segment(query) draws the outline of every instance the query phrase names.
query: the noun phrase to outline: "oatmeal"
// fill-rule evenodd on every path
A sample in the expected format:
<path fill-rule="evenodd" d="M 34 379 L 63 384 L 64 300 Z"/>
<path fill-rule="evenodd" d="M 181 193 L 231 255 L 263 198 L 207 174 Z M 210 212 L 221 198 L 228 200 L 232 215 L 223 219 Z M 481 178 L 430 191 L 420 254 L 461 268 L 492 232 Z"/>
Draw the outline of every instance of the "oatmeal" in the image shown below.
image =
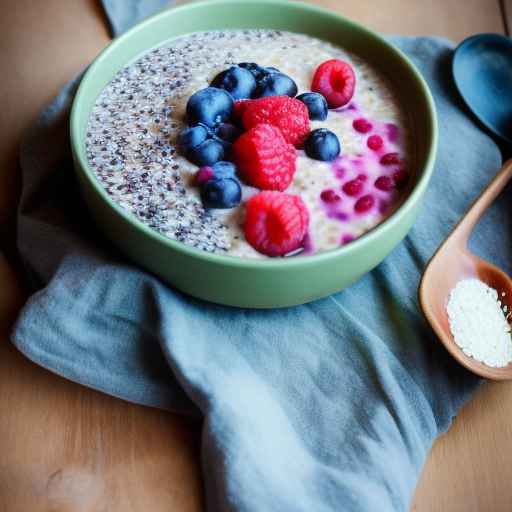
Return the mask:
<path fill-rule="evenodd" d="M 196 33 L 176 39 L 149 52 L 117 73 L 98 98 L 91 114 L 86 135 L 87 157 L 93 171 L 112 199 L 142 222 L 165 236 L 205 251 L 251 258 L 266 257 L 247 242 L 243 228 L 246 201 L 260 191 L 242 182 L 242 196 L 239 206 L 226 209 L 204 208 L 195 179 L 199 167 L 187 159 L 178 148 L 177 138 L 187 124 L 186 108 L 189 98 L 197 91 L 208 87 L 214 77 L 231 66 L 243 62 L 254 62 L 265 68 L 274 68 L 293 79 L 300 95 L 311 90 L 312 79 L 318 66 L 329 59 L 340 59 L 350 64 L 355 71 L 356 81 L 355 92 L 349 103 L 341 108 L 330 109 L 325 120 L 310 120 L 310 130 L 324 128 L 338 136 L 341 151 L 335 159 L 328 162 L 310 158 L 303 148 L 296 151 L 295 172 L 286 193 L 299 196 L 309 212 L 309 226 L 299 254 L 312 254 L 335 248 L 351 242 L 384 220 L 402 200 L 412 157 L 411 137 L 407 117 L 387 80 L 360 58 L 322 40 L 299 34 L 266 30 L 236 30 Z"/>

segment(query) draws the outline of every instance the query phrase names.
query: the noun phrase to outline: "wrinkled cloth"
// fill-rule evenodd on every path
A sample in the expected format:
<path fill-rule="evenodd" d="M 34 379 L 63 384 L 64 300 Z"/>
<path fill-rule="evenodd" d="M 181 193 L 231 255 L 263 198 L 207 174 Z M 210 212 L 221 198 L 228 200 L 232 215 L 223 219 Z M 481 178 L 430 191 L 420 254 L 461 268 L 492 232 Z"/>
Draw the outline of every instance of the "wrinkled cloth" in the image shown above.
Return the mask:
<path fill-rule="evenodd" d="M 68 113 L 77 82 L 70 83 L 43 113 L 20 149 L 24 184 L 19 216 L 19 246 L 34 292 L 24 307 L 12 333 L 12 341 L 28 358 L 59 375 L 125 400 L 203 417 L 202 458 L 208 511 L 262 512 L 407 511 L 420 470 L 434 439 L 448 428 L 453 417 L 480 382 L 446 354 L 420 314 L 417 296 L 419 278 L 428 258 L 501 165 L 500 151 L 466 113 L 451 84 L 449 67 L 453 46 L 447 41 L 431 38 L 393 38 L 393 42 L 411 58 L 432 88 L 439 116 L 440 144 L 435 172 L 420 215 L 409 235 L 379 266 L 345 291 L 306 305 L 280 310 L 263 311 L 231 308 L 202 302 L 185 296 L 129 262 L 98 235 L 79 196 L 72 171 L 68 135 Z M 511 272 L 511 194 L 507 191 L 483 219 L 472 242 L 474 250 Z M 115 34 L 165 2 L 109 1 L 105 3 Z"/>

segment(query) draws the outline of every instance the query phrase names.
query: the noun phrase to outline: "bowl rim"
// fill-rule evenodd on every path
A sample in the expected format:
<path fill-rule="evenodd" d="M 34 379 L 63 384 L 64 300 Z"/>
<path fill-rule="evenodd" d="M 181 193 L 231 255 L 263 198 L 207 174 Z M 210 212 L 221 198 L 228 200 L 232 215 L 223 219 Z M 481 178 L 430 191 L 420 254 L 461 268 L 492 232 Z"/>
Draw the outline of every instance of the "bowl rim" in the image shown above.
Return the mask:
<path fill-rule="evenodd" d="M 405 216 L 414 208 L 426 189 L 432 175 L 437 152 L 438 140 L 438 128 L 435 104 L 428 85 L 415 66 L 404 53 L 377 33 L 360 24 L 323 7 L 298 1 L 280 0 L 202 0 L 187 4 L 167 8 L 147 18 L 110 42 L 96 57 L 87 69 L 83 76 L 72 104 L 70 116 L 70 128 L 71 148 L 75 163 L 76 172 L 80 172 L 94 190 L 113 211 L 134 228 L 147 236 L 173 250 L 203 261 L 227 266 L 251 269 L 279 269 L 285 267 L 307 267 L 342 256 L 348 256 L 361 250 L 393 228 Z M 97 70 L 116 48 L 123 45 L 132 38 L 133 34 L 144 30 L 158 18 L 171 15 L 175 12 L 200 10 L 206 7 L 227 4 L 258 5 L 267 4 L 275 6 L 302 10 L 306 14 L 327 16 L 336 22 L 351 26 L 367 37 L 375 39 L 404 63 L 422 92 L 428 113 L 427 119 L 430 138 L 427 157 L 422 169 L 421 175 L 408 195 L 399 207 L 387 218 L 349 244 L 308 256 L 289 258 L 246 258 L 207 252 L 166 237 L 145 224 L 123 208 L 112 199 L 95 176 L 85 156 L 85 151 L 79 149 L 83 144 L 79 119 L 82 100 L 88 93 L 89 85 L 93 81 Z M 157 45 L 142 51 L 148 51 Z M 182 34 L 176 37 L 182 37 L 187 34 Z M 176 39 L 170 36 L 169 41 Z"/>

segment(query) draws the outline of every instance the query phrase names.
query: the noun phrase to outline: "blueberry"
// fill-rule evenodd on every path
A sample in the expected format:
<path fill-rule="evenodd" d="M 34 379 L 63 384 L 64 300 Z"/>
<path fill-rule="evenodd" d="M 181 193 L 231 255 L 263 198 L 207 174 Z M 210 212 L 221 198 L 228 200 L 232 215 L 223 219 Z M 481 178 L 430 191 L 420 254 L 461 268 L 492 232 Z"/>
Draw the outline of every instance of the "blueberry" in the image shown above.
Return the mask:
<path fill-rule="evenodd" d="M 229 119 L 233 111 L 233 99 L 229 93 L 222 89 L 209 87 L 198 91 L 189 98 L 186 108 L 188 119 L 191 124 L 201 123 L 209 127 L 213 127 L 218 124 Z"/>
<path fill-rule="evenodd" d="M 264 70 L 270 73 L 280 73 L 280 70 L 276 69 L 278 68 L 272 67 L 267 67 L 263 69 L 266 69 Z"/>
<path fill-rule="evenodd" d="M 183 152 L 187 152 L 200 144 L 206 140 L 209 136 L 208 131 L 204 126 L 200 125 L 195 126 L 186 128 L 179 133 L 178 140 L 178 145 Z"/>
<path fill-rule="evenodd" d="M 223 89 L 230 93 L 234 100 L 250 98 L 256 87 L 256 80 L 253 74 L 247 69 L 241 67 L 233 66 L 228 69 L 218 74 L 212 81 L 211 86 L 216 88 Z"/>
<path fill-rule="evenodd" d="M 216 178 L 206 182 L 201 189 L 201 199 L 205 208 L 213 208 L 222 209 L 235 207 L 241 202 L 241 186 L 237 179 L 233 178 Z"/>
<path fill-rule="evenodd" d="M 214 178 L 236 178 L 236 167 L 233 163 L 226 161 L 217 161 L 212 167 Z"/>
<path fill-rule="evenodd" d="M 312 92 L 308 92 L 297 96 L 297 99 L 304 103 L 307 107 L 310 120 L 318 120 L 322 121 L 326 119 L 328 115 L 328 107 L 327 102 L 323 95 L 316 93 Z"/>
<path fill-rule="evenodd" d="M 338 138 L 334 133 L 326 129 L 322 128 L 311 131 L 306 140 L 304 145 L 306 154 L 313 159 L 324 161 L 333 161 L 339 154 L 341 149 Z"/>
<path fill-rule="evenodd" d="M 247 70 L 251 72 L 256 80 L 258 80 L 263 76 L 269 73 L 264 70 L 266 69 L 262 67 L 255 63 L 251 62 L 243 62 L 236 65 L 240 66 L 239 67 Z"/>
<path fill-rule="evenodd" d="M 279 72 L 275 72 L 273 73 L 268 73 L 258 80 L 256 92 L 255 93 L 256 97 L 264 97 L 282 95 L 293 97 L 297 94 L 298 89 L 296 83 L 291 78 L 284 74 Z"/>
<path fill-rule="evenodd" d="M 232 143 L 240 136 L 241 132 L 239 128 L 232 124 L 227 123 L 223 123 L 217 128 L 216 132 L 216 136 L 222 140 L 228 142 Z"/>
<path fill-rule="evenodd" d="M 212 139 L 208 139 L 187 152 L 187 157 L 190 161 L 199 166 L 210 166 L 220 161 L 224 158 L 224 146 L 218 141 Z"/>

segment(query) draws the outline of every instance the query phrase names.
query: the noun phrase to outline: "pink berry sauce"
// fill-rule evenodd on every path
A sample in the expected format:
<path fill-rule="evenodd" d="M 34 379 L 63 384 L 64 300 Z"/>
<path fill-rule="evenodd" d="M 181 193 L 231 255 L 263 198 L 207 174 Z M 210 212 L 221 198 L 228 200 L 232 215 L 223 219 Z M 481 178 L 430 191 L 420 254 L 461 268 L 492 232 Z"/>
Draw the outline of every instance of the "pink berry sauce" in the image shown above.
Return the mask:
<path fill-rule="evenodd" d="M 363 181 L 356 178 L 345 183 L 342 187 L 342 191 L 349 196 L 355 197 L 356 196 L 360 195 L 362 191 L 364 186 L 364 182 Z"/>
<path fill-rule="evenodd" d="M 388 123 L 384 126 L 386 127 L 387 135 L 389 142 L 394 143 L 398 142 L 399 136 L 399 130 L 397 126 L 393 123 Z"/>
<path fill-rule="evenodd" d="M 380 176 L 374 183 L 376 188 L 382 191 L 388 191 L 388 192 L 394 189 L 395 187 L 395 183 L 393 179 L 391 177 L 387 176 Z"/>
<path fill-rule="evenodd" d="M 354 206 L 354 210 L 358 213 L 364 213 L 368 211 L 374 206 L 375 202 L 373 195 L 369 194 L 367 194 L 357 200 Z"/>
<path fill-rule="evenodd" d="M 367 147 L 373 151 L 377 151 L 381 149 L 384 143 L 384 142 L 381 136 L 376 134 L 368 137 L 367 142 Z"/>
<path fill-rule="evenodd" d="M 401 159 L 398 153 L 396 152 L 385 153 L 381 158 L 380 161 L 381 164 L 386 166 L 393 165 L 398 165 L 401 163 Z"/>
<path fill-rule="evenodd" d="M 403 166 L 403 153 L 404 149 L 401 139 L 400 129 L 393 123 L 386 123 L 371 119 L 363 114 L 356 103 L 352 102 L 348 107 L 335 111 L 340 115 L 350 117 L 352 129 L 360 146 L 350 155 L 341 154 L 331 165 L 331 169 L 339 184 L 338 188 L 334 187 L 325 189 L 320 193 L 320 202 L 327 217 L 340 222 L 339 245 L 344 245 L 352 241 L 368 229 L 387 215 L 400 196 L 400 191 L 407 184 L 409 176 L 407 170 Z"/>
<path fill-rule="evenodd" d="M 358 118 L 353 121 L 353 127 L 356 131 L 360 133 L 365 134 L 371 131 L 373 127 L 372 125 L 367 119 L 363 118 Z"/>
<path fill-rule="evenodd" d="M 329 189 L 327 189 L 322 191 L 320 196 L 323 201 L 327 203 L 335 203 L 340 201 L 341 199 L 340 195 L 337 194 L 335 190 Z"/>

